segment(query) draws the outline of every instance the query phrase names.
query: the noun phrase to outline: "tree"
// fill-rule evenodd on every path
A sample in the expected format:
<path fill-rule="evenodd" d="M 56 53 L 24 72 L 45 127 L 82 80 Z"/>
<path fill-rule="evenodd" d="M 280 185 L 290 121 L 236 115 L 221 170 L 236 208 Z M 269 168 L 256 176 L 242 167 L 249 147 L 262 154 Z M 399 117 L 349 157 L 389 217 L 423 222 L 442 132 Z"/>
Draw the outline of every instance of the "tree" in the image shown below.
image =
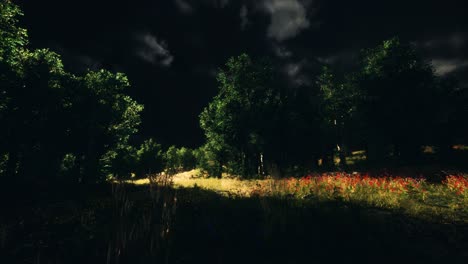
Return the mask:
<path fill-rule="evenodd" d="M 179 158 L 177 152 L 177 148 L 174 146 L 170 146 L 166 152 L 164 156 L 166 171 L 166 172 L 170 174 L 174 174 L 178 172 L 180 167 Z"/>
<path fill-rule="evenodd" d="M 365 118 L 369 149 L 368 157 L 372 160 L 381 160 L 385 153 L 381 151 L 392 145 L 394 155 L 406 161 L 415 161 L 419 156 L 421 146 L 427 138 L 435 111 L 434 105 L 435 79 L 431 65 L 422 59 L 411 45 L 402 43 L 396 38 L 385 41 L 374 49 L 370 49 L 363 52 L 360 69 L 353 79 L 354 83 L 359 89 L 363 99 L 358 107 Z"/>
<path fill-rule="evenodd" d="M 453 164 L 454 156 L 453 146 L 457 144 L 468 145 L 468 139 L 466 135 L 468 135 L 468 107 L 466 102 L 468 101 L 468 87 L 463 85 L 452 76 L 446 76 L 437 80 L 437 92 L 435 95 L 438 100 L 438 104 L 434 107 L 438 110 L 434 118 L 435 125 L 431 137 L 433 145 L 437 146 L 439 151 L 440 157 L 444 162 Z M 465 163 L 464 159 L 461 163 Z"/>
<path fill-rule="evenodd" d="M 18 17 L 22 16 L 23 14 L 19 7 L 7 0 L 0 3 L 0 64 L 3 72 L 12 68 L 16 68 L 20 66 L 20 56 L 28 42 L 27 34 L 26 30 L 18 26 Z"/>
<path fill-rule="evenodd" d="M 63 66 L 59 55 L 46 49 L 31 51 L 24 49 L 16 54 L 16 58 L 1 64 L 6 67 L 6 74 L 2 74 L 1 81 L 4 85 L 0 88 L 3 95 L 1 100 L 0 120 L 4 127 L 1 132 L 4 143 L 0 145 L 0 152 L 7 153 L 8 159 L 5 171 L 6 175 L 11 178 L 17 175 L 23 176 L 30 175 L 33 171 L 38 175 L 54 175 L 60 161 L 63 148 L 64 129 L 61 114 L 64 105 L 61 99 L 63 88 L 60 81 L 64 73 Z M 11 65 L 11 61 L 16 62 Z"/>
<path fill-rule="evenodd" d="M 218 73 L 219 93 L 203 111 L 200 116 L 200 124 L 205 133 L 207 141 L 206 149 L 210 152 L 215 160 L 215 164 L 220 167 L 220 172 L 224 166 L 228 172 L 245 176 L 256 175 L 261 164 L 266 145 L 273 142 L 267 142 L 273 128 L 277 125 L 274 121 L 274 114 L 281 104 L 281 95 L 279 91 L 273 84 L 272 67 L 265 61 L 253 62 L 248 55 L 243 54 L 237 57 L 230 58 L 226 64 L 226 68 Z"/>
<path fill-rule="evenodd" d="M 196 159 L 192 149 L 187 148 L 185 147 L 181 147 L 181 148 L 177 150 L 178 161 L 180 168 L 184 171 L 193 170 L 196 166 Z"/>
<path fill-rule="evenodd" d="M 101 70 L 96 72 L 89 72 L 83 77 L 79 77 L 72 81 L 74 84 L 68 92 L 68 98 L 71 104 L 69 125 L 70 125 L 69 141 L 76 143 L 73 146 L 73 151 L 78 158 L 78 168 L 83 168 L 83 172 L 81 175 L 81 181 L 88 181 L 86 177 L 99 176 L 97 180 L 104 179 L 102 174 L 99 173 L 99 161 L 102 155 L 109 151 L 115 151 L 119 149 L 125 149 L 128 144 L 130 136 L 138 131 L 138 127 L 141 122 L 140 113 L 143 109 L 143 106 L 139 104 L 123 92 L 130 87 L 127 77 L 121 73 L 115 74 L 105 70 Z"/>
<path fill-rule="evenodd" d="M 66 171 L 75 171 L 74 175 L 84 181 L 104 180 L 99 163 L 105 154 L 109 157 L 112 152 L 122 159 L 131 148 L 128 143 L 131 135 L 137 132 L 137 128 L 140 123 L 140 113 L 144 108 L 124 93 L 130 87 L 127 77 L 121 73 L 113 73 L 103 70 L 88 73 L 81 77 L 66 72 L 59 55 L 46 49 L 32 50 L 27 49 L 27 34 L 25 30 L 17 26 L 18 22 L 17 17 L 22 15 L 20 9 L 9 1 L 1 1 L 0 6 L 0 121 L 2 125 L 0 132 L 0 161 L 2 174 L 10 178 L 32 178 L 44 180 L 53 178 Z M 114 163 L 114 172 L 122 170 L 117 168 L 120 164 Z"/>
<path fill-rule="evenodd" d="M 12 132 L 7 124 L 11 122 L 12 100 L 14 88 L 21 87 L 20 77 L 22 69 L 21 65 L 21 56 L 27 43 L 27 31 L 17 26 L 18 22 L 18 17 L 23 15 L 20 9 L 15 5 L 8 1 L 2 1 L 0 4 L 0 91 L 0 122 L 4 127 L 0 132 L 0 155 L 2 156 L 3 164 L 2 172 L 11 179 L 16 174 L 17 162 L 18 157 L 16 153 L 15 144 L 11 142 Z"/>
<path fill-rule="evenodd" d="M 110 150 L 109 150 L 101 157 L 99 161 L 101 170 L 100 175 L 104 176 L 107 178 L 110 176 L 115 179 L 127 179 L 131 178 L 134 173 L 137 166 L 138 160 L 137 153 L 136 149 L 132 146 L 127 144 L 119 144 Z"/>
<path fill-rule="evenodd" d="M 137 166 L 139 173 L 139 177 L 143 176 L 147 174 L 158 173 L 162 172 L 164 168 L 164 160 L 161 144 L 156 143 L 154 139 L 148 139 L 143 142 L 137 152 L 138 165 Z"/>
<path fill-rule="evenodd" d="M 357 104 L 359 101 L 360 95 L 359 91 L 354 85 L 350 85 L 349 81 L 339 82 L 331 70 L 325 66 L 317 79 L 317 83 L 319 90 L 319 102 L 322 135 L 324 156 L 325 165 L 332 165 L 333 150 L 338 151 L 340 158 L 340 165 L 346 167 L 346 150 L 351 143 L 353 135 L 355 135 L 358 128 L 355 124 L 359 122 L 357 110 Z"/>

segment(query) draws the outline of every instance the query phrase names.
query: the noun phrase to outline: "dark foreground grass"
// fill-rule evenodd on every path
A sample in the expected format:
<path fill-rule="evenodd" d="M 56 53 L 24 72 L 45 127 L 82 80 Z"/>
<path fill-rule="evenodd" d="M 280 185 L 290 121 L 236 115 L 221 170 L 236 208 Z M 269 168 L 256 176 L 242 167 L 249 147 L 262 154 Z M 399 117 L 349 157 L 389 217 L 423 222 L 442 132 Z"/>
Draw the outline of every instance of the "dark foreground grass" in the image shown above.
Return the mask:
<path fill-rule="evenodd" d="M 315 202 L 290 198 L 255 197 L 249 198 L 229 198 L 210 191 L 193 188 L 175 189 L 157 186 L 138 186 L 118 184 L 76 188 L 42 189 L 37 186 L 4 189 L 2 193 L 0 228 L 0 263 L 397 263 L 466 263 L 468 259 L 468 226 L 464 223 L 442 223 L 413 218 L 390 211 L 342 202 Z"/>

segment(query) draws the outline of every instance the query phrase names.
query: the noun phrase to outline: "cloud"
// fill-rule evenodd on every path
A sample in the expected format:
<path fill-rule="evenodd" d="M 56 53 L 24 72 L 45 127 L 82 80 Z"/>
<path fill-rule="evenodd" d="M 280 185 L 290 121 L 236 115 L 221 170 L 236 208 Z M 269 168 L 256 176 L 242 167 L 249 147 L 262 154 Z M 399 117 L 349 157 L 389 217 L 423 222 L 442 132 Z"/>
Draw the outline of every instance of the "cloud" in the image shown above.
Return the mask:
<path fill-rule="evenodd" d="M 307 17 L 307 11 L 305 5 L 297 0 L 263 0 L 261 8 L 271 16 L 271 21 L 267 31 L 268 37 L 272 38 L 280 42 L 297 36 L 302 30 L 307 29 L 310 25 L 309 19 Z"/>
<path fill-rule="evenodd" d="M 248 24 L 249 23 L 248 14 L 248 10 L 246 6 L 247 5 L 243 5 L 240 10 L 241 27 L 242 30 L 244 30 Z"/>
<path fill-rule="evenodd" d="M 152 64 L 158 64 L 166 67 L 171 65 L 174 59 L 167 47 L 167 44 L 163 41 L 158 41 L 156 37 L 150 34 L 144 34 L 138 37 L 141 44 L 140 50 L 138 48 L 137 54 L 140 58 Z"/>
<path fill-rule="evenodd" d="M 437 38 L 425 41 L 419 44 L 423 47 L 430 49 L 444 48 L 459 49 L 463 48 L 467 41 L 467 36 L 461 33 L 453 33 L 451 34 L 442 38 Z"/>
<path fill-rule="evenodd" d="M 288 58 L 292 57 L 293 54 L 291 50 L 288 49 L 280 44 L 276 43 L 273 43 L 272 47 L 273 51 L 277 57 L 282 58 Z"/>
<path fill-rule="evenodd" d="M 194 11 L 193 7 L 188 3 L 184 0 L 175 0 L 175 3 L 180 12 L 184 13 L 185 14 L 192 14 Z"/>
<path fill-rule="evenodd" d="M 319 56 L 317 57 L 317 61 L 323 64 L 332 65 L 336 67 L 337 66 L 342 65 L 349 66 L 355 64 L 358 56 L 359 55 L 359 51 L 353 50 L 345 50 L 337 52 L 336 53 L 324 56 Z"/>
<path fill-rule="evenodd" d="M 292 86 L 298 86 L 311 84 L 308 75 L 304 73 L 307 72 L 307 67 L 309 63 L 306 59 L 304 59 L 298 62 L 290 62 L 284 65 L 283 70 L 283 71 L 286 75 L 288 79 L 288 80 Z"/>
<path fill-rule="evenodd" d="M 460 32 L 451 32 L 443 35 L 435 36 L 431 38 L 412 42 L 415 46 L 423 52 L 426 58 L 430 59 L 434 68 L 436 75 L 441 76 L 453 73 L 459 74 L 461 69 L 468 67 L 468 56 L 464 51 L 468 46 L 468 34 Z"/>
<path fill-rule="evenodd" d="M 465 51 L 468 47 L 468 34 L 464 33 L 456 32 L 451 33 L 437 36 L 425 40 L 413 41 L 412 44 L 414 44 L 416 48 L 422 51 L 426 57 L 435 60 L 439 60 L 436 62 L 442 65 L 442 61 L 445 61 L 444 65 L 449 64 L 447 61 L 468 60 L 468 55 Z"/>
<path fill-rule="evenodd" d="M 433 59 L 432 61 L 432 65 L 433 65 L 435 70 L 435 74 L 441 76 L 446 75 L 455 71 L 461 68 L 466 67 L 468 66 L 468 60 L 462 61 L 464 60 L 454 59 Z"/>

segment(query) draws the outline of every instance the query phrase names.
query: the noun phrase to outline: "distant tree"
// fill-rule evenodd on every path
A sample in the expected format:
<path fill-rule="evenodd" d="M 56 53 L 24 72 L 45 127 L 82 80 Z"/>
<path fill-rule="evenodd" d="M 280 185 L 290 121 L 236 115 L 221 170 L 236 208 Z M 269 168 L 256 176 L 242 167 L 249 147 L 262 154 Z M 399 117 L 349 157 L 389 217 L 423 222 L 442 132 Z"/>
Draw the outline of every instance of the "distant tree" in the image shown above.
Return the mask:
<path fill-rule="evenodd" d="M 161 145 L 156 143 L 154 139 L 148 139 L 143 142 L 137 152 L 138 165 L 137 166 L 139 172 L 139 176 L 142 177 L 148 174 L 159 173 L 163 171 L 164 167 L 164 157 Z"/>
<path fill-rule="evenodd" d="M 317 79 L 317 85 L 319 89 L 319 115 L 321 120 L 322 146 L 322 150 L 324 154 L 323 160 L 326 165 L 332 165 L 333 150 L 339 153 L 341 166 L 346 166 L 346 151 L 352 139 L 355 135 L 358 128 L 355 123 L 359 122 L 358 117 L 357 108 L 360 98 L 360 91 L 353 85 L 346 81 L 339 82 L 337 78 L 329 68 L 325 66 Z"/>
<path fill-rule="evenodd" d="M 468 145 L 468 90 L 468 86 L 465 86 L 452 76 L 447 76 L 438 79 L 437 85 L 438 89 L 435 95 L 438 99 L 438 104 L 433 107 L 438 110 L 435 116 L 434 115 L 435 127 L 432 134 L 432 141 L 433 145 L 437 146 L 439 151 L 440 157 L 446 162 L 452 163 L 454 156 L 453 146 L 457 144 L 464 145 Z"/>
<path fill-rule="evenodd" d="M 100 164 L 100 175 L 106 178 L 110 176 L 114 179 L 128 179 L 132 177 L 136 171 L 138 162 L 137 151 L 133 146 L 126 144 L 119 144 L 113 148 L 105 153 L 99 160 Z"/>
<path fill-rule="evenodd" d="M 363 99 L 358 106 L 365 119 L 369 151 L 368 155 L 371 160 L 381 160 L 385 154 L 383 151 L 392 145 L 394 155 L 405 161 L 415 161 L 419 157 L 421 145 L 427 140 L 428 134 L 432 128 L 431 124 L 435 113 L 434 103 L 436 98 L 434 98 L 436 85 L 434 73 L 431 65 L 422 59 L 411 45 L 401 43 L 398 38 L 385 41 L 375 48 L 364 51 L 362 57 L 359 71 L 353 78 L 354 83 L 359 89 Z"/>
<path fill-rule="evenodd" d="M 179 167 L 184 171 L 193 170 L 196 166 L 196 158 L 192 149 L 181 147 L 181 148 L 177 150 L 177 152 Z"/>
<path fill-rule="evenodd" d="M 204 145 L 196 150 L 195 150 L 194 154 L 197 162 L 196 165 L 202 172 L 212 176 L 220 178 L 222 175 L 222 169 L 223 171 L 222 165 L 220 161 L 221 160 L 219 155 L 224 150 L 220 149 L 213 149 L 214 146 L 209 142 Z"/>
<path fill-rule="evenodd" d="M 166 172 L 170 174 L 174 174 L 178 172 L 180 167 L 180 160 L 178 156 L 177 149 L 175 146 L 170 146 L 167 150 L 164 155 L 165 165 L 166 169 L 165 167 Z"/>

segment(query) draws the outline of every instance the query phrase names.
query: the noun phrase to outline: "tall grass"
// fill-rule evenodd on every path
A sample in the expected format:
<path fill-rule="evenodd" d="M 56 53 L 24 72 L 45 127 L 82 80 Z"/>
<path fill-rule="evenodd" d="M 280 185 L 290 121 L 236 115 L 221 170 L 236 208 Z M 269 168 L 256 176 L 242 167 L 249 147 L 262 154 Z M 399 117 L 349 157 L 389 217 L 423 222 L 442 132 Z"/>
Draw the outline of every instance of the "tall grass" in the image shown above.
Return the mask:
<path fill-rule="evenodd" d="M 400 177 L 388 175 L 377 177 L 371 177 L 367 174 L 355 173 L 326 173 L 298 178 L 251 180 L 242 180 L 238 178 L 225 178 L 221 179 L 197 177 L 196 170 L 175 176 L 173 182 L 176 187 L 194 187 L 214 191 L 226 196 L 251 197 L 266 197 L 289 198 L 302 200 L 322 202 L 329 201 L 340 201 L 348 203 L 355 203 L 360 205 L 385 209 L 397 210 L 410 215 L 458 221 L 468 222 L 468 175 L 449 175 L 440 183 L 432 183 L 423 178 Z"/>
<path fill-rule="evenodd" d="M 468 177 L 463 175 L 450 175 L 440 184 L 429 183 L 423 178 L 395 177 L 388 176 L 378 177 L 371 177 L 365 174 L 334 173 L 300 178 L 291 178 L 270 182 L 266 181 L 257 183 L 256 187 L 252 190 L 251 195 L 258 196 L 269 196 L 290 197 L 322 201 L 335 200 L 360 204 L 374 207 L 390 209 L 397 209 L 412 215 L 436 216 L 459 221 L 468 221 Z"/>

